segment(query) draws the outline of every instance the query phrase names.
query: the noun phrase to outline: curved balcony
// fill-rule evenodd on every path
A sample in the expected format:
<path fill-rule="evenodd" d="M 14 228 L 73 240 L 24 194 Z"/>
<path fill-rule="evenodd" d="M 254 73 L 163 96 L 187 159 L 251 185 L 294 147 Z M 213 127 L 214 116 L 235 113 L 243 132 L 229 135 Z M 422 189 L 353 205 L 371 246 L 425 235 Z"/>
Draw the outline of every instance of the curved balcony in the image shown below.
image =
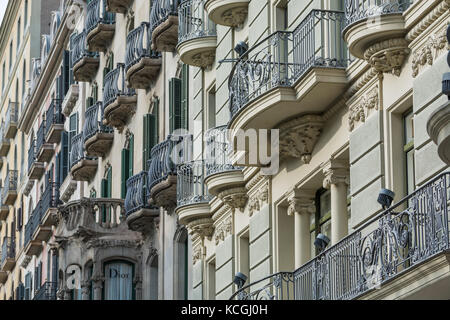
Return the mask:
<path fill-rule="evenodd" d="M 125 14 L 128 10 L 133 1 L 134 0 L 106 0 L 106 10 L 110 12 L 120 13 Z"/>
<path fill-rule="evenodd" d="M 70 157 L 70 163 L 69 161 L 70 171 L 74 181 L 89 181 L 94 177 L 96 170 L 97 172 L 98 160 L 95 158 L 89 157 L 85 155 L 84 146 L 84 136 L 82 132 L 72 138 L 71 144 Z"/>
<path fill-rule="evenodd" d="M 3 120 L 0 126 L 0 157 L 6 157 L 9 151 L 10 147 L 10 139 L 6 138 L 5 133 L 6 130 L 4 121 Z"/>
<path fill-rule="evenodd" d="M 87 43 L 89 51 L 100 52 L 105 52 L 115 33 L 115 14 L 106 11 L 106 0 L 93 0 L 88 3 L 85 28 L 87 33 Z"/>
<path fill-rule="evenodd" d="M 249 49 L 238 61 L 233 68 L 229 78 L 230 109 L 232 118 L 228 126 L 232 133 L 229 141 L 236 141 L 238 133 L 252 129 L 271 129 L 286 125 L 290 128 L 289 121 L 302 122 L 301 128 L 294 128 L 296 132 L 308 137 L 307 130 L 320 131 L 320 121 L 314 121 L 314 129 L 307 125 L 308 121 L 298 120 L 298 117 L 321 114 L 327 110 L 332 102 L 344 92 L 348 82 L 345 70 L 349 61 L 347 49 L 340 36 L 344 21 L 344 12 L 313 10 L 300 24 L 293 32 L 276 32 Z M 301 136 L 294 144 L 298 152 L 289 152 L 289 154 L 299 154 L 298 158 L 310 154 L 312 150 L 303 151 L 306 147 L 301 145 Z M 249 165 L 245 160 L 242 164 Z"/>
<path fill-rule="evenodd" d="M 90 107 L 86 110 L 85 117 L 85 121 L 83 130 L 84 134 L 84 146 L 87 156 L 96 157 L 104 157 L 105 155 L 110 149 L 112 145 L 114 137 L 114 132 L 112 128 L 107 126 L 103 125 L 103 102 L 97 102 L 96 104 Z"/>
<path fill-rule="evenodd" d="M 30 147 L 28 150 L 28 178 L 31 180 L 37 180 L 41 178 L 44 173 L 45 169 L 45 163 L 43 162 L 38 162 L 36 158 L 36 141 L 35 139 L 31 142 Z"/>
<path fill-rule="evenodd" d="M 51 237 L 52 231 L 51 226 L 46 226 L 42 225 L 43 211 L 42 205 L 42 201 L 43 200 L 39 201 L 28 220 L 27 224 L 25 226 L 25 235 L 24 250 L 26 255 L 30 256 L 35 255 L 39 255 L 43 248 L 42 245 L 42 241 L 47 241 Z"/>
<path fill-rule="evenodd" d="M 99 57 L 98 53 L 91 52 L 87 50 L 86 37 L 86 31 L 83 32 L 71 38 L 70 49 L 71 47 L 71 64 L 73 67 L 73 76 L 76 81 L 86 82 L 90 82 L 96 74 L 99 67 Z"/>
<path fill-rule="evenodd" d="M 148 195 L 148 172 L 143 172 L 128 179 L 127 184 L 127 192 L 125 202 L 125 209 L 128 225 L 131 230 L 147 233 L 151 231 L 152 223 L 155 218 L 159 217 L 159 209 L 149 204 Z"/>
<path fill-rule="evenodd" d="M 129 33 L 127 37 L 126 52 L 126 76 L 127 82 L 131 88 L 138 89 L 148 89 L 160 70 L 162 61 L 161 54 L 152 50 L 151 49 L 151 42 L 150 23 L 143 22 L 140 26 Z"/>
<path fill-rule="evenodd" d="M 149 197 L 149 201 L 157 206 L 170 210 L 176 207 L 177 199 L 177 192 L 176 188 L 177 182 L 177 172 L 176 163 L 183 163 L 185 159 L 189 159 L 192 146 L 192 138 L 191 134 L 186 136 L 170 136 L 163 142 L 155 146 L 151 151 L 151 157 L 149 161 L 148 183 Z"/>
<path fill-rule="evenodd" d="M 178 42 L 178 6 L 182 0 L 154 0 L 152 4 L 150 16 L 150 26 L 152 34 L 151 36 L 152 40 L 152 49 L 159 52 L 173 52 Z"/>
<path fill-rule="evenodd" d="M 17 102 L 10 102 L 7 109 L 6 118 L 5 137 L 8 139 L 13 139 L 15 136 L 17 131 L 19 107 Z"/>
<path fill-rule="evenodd" d="M 8 170 L 7 174 L 5 179 L 3 188 L 2 201 L 4 205 L 9 205 L 13 206 L 17 197 L 18 193 L 18 171 L 16 170 Z"/>
<path fill-rule="evenodd" d="M 65 119 L 62 113 L 62 101 L 58 99 L 53 99 L 49 108 L 46 113 L 45 138 L 47 142 L 52 144 L 55 143 L 59 143 L 61 137 L 61 133 L 64 129 L 64 123 Z"/>
<path fill-rule="evenodd" d="M 7 220 L 9 213 L 9 206 L 5 204 L 4 205 L 2 188 L 0 188 L 0 223 L 3 221 L 7 222 L 5 221 Z"/>
<path fill-rule="evenodd" d="M 54 152 L 54 144 L 46 141 L 46 122 L 47 121 L 43 120 L 37 132 L 36 139 L 36 161 L 39 162 L 50 162 Z"/>
<path fill-rule="evenodd" d="M 249 0 L 205 0 L 205 8 L 207 11 L 210 19 L 215 23 L 219 25 L 227 26 L 232 27 L 236 27 L 243 24 L 248 14 L 248 10 Z"/>
<path fill-rule="evenodd" d="M 408 44 L 404 38 L 407 32 L 404 19 L 403 14 L 413 1 L 407 0 L 345 0 L 345 6 L 346 26 L 342 33 L 352 55 L 361 59 L 366 59 L 381 72 L 392 72 L 398 75 L 406 57 L 409 53 Z"/>
<path fill-rule="evenodd" d="M 58 206 L 60 204 L 59 195 L 60 197 L 59 190 L 59 183 L 56 182 L 46 181 L 46 184 L 44 192 L 42 195 L 42 214 L 40 222 L 40 225 L 46 227 L 50 226 L 55 225 L 56 221 Z"/>
<path fill-rule="evenodd" d="M 176 212 L 179 218 L 180 223 L 186 225 L 193 222 L 203 221 L 211 219 L 211 212 L 209 202 L 213 197 L 213 196 L 209 194 L 207 186 L 205 182 L 206 170 L 205 161 L 201 160 L 199 161 L 192 161 L 179 165 L 177 169 L 177 205 Z"/>
<path fill-rule="evenodd" d="M 137 97 L 134 89 L 127 87 L 125 79 L 125 64 L 119 63 L 116 68 L 107 74 L 104 79 L 104 87 L 103 91 L 104 99 L 104 124 L 114 127 L 121 131 L 129 119 L 129 118 L 133 116 L 136 110 Z"/>
<path fill-rule="evenodd" d="M 429 135 L 436 144 L 437 144 L 439 157 L 446 163 L 450 165 L 450 102 L 447 102 L 446 104 L 439 108 L 432 114 L 428 120 L 427 125 L 427 130 Z"/>
<path fill-rule="evenodd" d="M 2 248 L 1 252 L 0 271 L 6 272 L 11 271 L 12 271 L 16 263 L 15 259 L 16 255 L 15 248 L 15 242 L 13 238 L 9 237 L 4 237 L 3 240 Z"/>
<path fill-rule="evenodd" d="M 326 250 L 293 272 L 277 274 L 250 284 L 237 291 L 231 298 L 247 300 L 268 298 L 274 300 L 279 299 L 312 300 L 391 299 L 398 298 L 398 287 L 402 286 L 402 298 L 409 299 L 408 294 L 429 299 L 433 299 L 429 294 L 434 291 L 442 293 L 442 289 L 450 280 L 448 253 L 450 247 L 449 234 L 450 223 L 449 218 L 450 173 L 443 173 L 393 206 L 367 222 L 351 234 Z M 426 272 L 428 281 L 417 281 L 422 278 Z M 280 290 L 290 295 L 279 294 Z M 444 289 L 447 296 L 449 291 Z"/>
<path fill-rule="evenodd" d="M 180 4 L 178 11 L 179 21 L 179 33 L 177 49 L 181 60 L 186 64 L 193 66 L 204 68 L 212 65 L 215 59 L 215 55 L 217 44 L 217 36 L 215 24 L 208 18 L 207 13 L 204 8 L 204 0 L 187 0 Z"/>

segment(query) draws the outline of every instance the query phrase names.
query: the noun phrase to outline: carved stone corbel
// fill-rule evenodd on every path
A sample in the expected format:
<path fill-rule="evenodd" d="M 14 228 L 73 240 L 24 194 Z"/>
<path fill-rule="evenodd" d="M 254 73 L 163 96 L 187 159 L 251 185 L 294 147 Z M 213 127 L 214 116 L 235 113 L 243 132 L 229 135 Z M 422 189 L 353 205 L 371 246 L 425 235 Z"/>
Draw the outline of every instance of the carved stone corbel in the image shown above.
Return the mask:
<path fill-rule="evenodd" d="M 401 69 L 406 59 L 410 52 L 410 50 L 408 47 L 408 42 L 403 38 L 396 38 L 382 41 L 373 45 L 366 49 L 364 56 L 368 62 L 377 72 L 382 73 L 390 73 L 399 76 L 401 72 Z"/>
<path fill-rule="evenodd" d="M 243 211 L 248 200 L 247 192 L 245 188 L 243 187 L 239 187 L 241 188 L 236 188 L 228 189 L 224 191 L 219 193 L 218 197 L 227 205 L 231 208 L 232 212 L 234 213 L 236 208 L 242 211 Z"/>

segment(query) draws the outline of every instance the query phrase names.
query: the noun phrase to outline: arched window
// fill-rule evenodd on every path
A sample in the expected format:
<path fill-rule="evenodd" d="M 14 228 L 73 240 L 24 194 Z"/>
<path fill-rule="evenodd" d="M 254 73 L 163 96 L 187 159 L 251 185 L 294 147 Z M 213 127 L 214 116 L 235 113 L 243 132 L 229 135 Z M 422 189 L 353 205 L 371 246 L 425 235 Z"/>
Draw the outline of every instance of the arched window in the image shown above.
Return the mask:
<path fill-rule="evenodd" d="M 133 282 L 134 276 L 134 264 L 127 261 L 121 260 L 113 260 L 115 261 L 110 261 L 104 264 L 104 274 L 105 278 L 104 287 L 104 300 L 135 300 L 135 290 Z"/>

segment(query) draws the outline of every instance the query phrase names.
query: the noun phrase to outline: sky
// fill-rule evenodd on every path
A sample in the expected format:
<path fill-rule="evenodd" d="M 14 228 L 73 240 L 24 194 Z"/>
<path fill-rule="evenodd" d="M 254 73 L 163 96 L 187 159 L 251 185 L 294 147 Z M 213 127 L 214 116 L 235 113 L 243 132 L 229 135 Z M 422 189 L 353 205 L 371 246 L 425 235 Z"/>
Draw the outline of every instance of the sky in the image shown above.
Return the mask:
<path fill-rule="evenodd" d="M 8 0 L 0 0 L 0 26 L 1 24 L 2 19 L 3 21 L 3 17 L 5 13 L 8 2 Z"/>

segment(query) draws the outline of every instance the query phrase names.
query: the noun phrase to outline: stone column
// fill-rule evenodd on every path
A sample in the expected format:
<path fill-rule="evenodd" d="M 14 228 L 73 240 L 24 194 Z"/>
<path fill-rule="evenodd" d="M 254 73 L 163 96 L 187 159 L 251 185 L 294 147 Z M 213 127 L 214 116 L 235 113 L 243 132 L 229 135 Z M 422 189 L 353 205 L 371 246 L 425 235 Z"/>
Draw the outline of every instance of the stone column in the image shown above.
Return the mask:
<path fill-rule="evenodd" d="M 64 292 L 64 300 L 72 300 L 72 290 L 68 289 L 65 289 Z"/>
<path fill-rule="evenodd" d="M 82 285 L 81 283 L 82 296 L 82 300 L 90 300 L 90 295 L 89 297 L 90 291 L 90 282 L 88 281 L 83 281 Z"/>
<path fill-rule="evenodd" d="M 349 184 L 349 172 L 348 165 L 345 161 L 335 160 L 331 160 L 324 166 L 323 171 L 325 178 L 322 186 L 326 189 L 330 189 L 331 193 L 331 243 L 332 245 L 338 242 L 348 234 L 347 189 Z"/>
<path fill-rule="evenodd" d="M 104 278 L 98 277 L 94 279 L 93 280 L 93 287 L 94 295 L 93 300 L 102 300 L 103 279 Z"/>
<path fill-rule="evenodd" d="M 297 269 L 310 260 L 311 256 L 310 225 L 310 215 L 315 213 L 314 196 L 314 192 L 310 190 L 294 190 L 288 198 L 289 207 L 288 208 L 288 215 L 294 215 L 295 245 L 294 243 L 295 257 L 295 268 Z"/>

